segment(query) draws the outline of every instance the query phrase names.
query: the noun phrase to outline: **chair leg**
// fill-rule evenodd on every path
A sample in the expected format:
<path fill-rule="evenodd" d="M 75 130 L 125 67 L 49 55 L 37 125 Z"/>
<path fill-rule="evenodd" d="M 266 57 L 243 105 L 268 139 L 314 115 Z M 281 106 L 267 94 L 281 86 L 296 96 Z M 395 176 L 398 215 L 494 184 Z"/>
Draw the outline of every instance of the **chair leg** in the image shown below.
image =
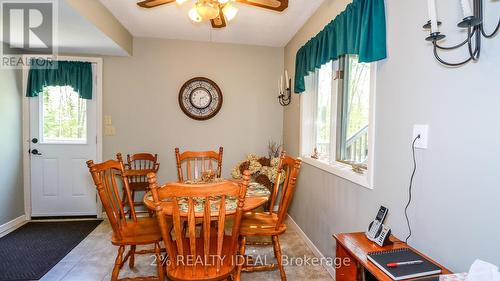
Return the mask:
<path fill-rule="evenodd" d="M 239 252 L 236 259 L 237 265 L 236 273 L 235 276 L 234 280 L 236 281 L 240 281 L 242 268 L 243 268 L 244 263 L 246 263 L 245 253 L 246 249 L 245 250 L 246 244 L 246 237 L 244 236 L 243 235 L 240 239 L 240 245 Z"/>
<path fill-rule="evenodd" d="M 118 279 L 119 272 L 122 265 L 123 254 L 125 249 L 125 247 L 124 246 L 120 246 L 118 250 L 118 254 L 115 260 L 115 264 L 112 272 L 111 281 L 117 281 Z"/>
<path fill-rule="evenodd" d="M 283 281 L 287 281 L 285 271 L 283 265 L 282 257 L 281 248 L 279 241 L 279 237 L 277 236 L 272 236 L 273 244 L 276 257 L 278 263 L 278 267 L 280 271 L 281 280 Z"/>
<path fill-rule="evenodd" d="M 157 262 L 158 279 L 161 281 L 165 280 L 164 279 L 164 259 L 161 258 L 161 247 L 159 243 L 156 243 L 155 246 L 155 251 Z"/>
<path fill-rule="evenodd" d="M 129 268 L 133 268 L 135 264 L 135 258 L 136 246 L 134 245 L 132 245 L 130 251 Z"/>

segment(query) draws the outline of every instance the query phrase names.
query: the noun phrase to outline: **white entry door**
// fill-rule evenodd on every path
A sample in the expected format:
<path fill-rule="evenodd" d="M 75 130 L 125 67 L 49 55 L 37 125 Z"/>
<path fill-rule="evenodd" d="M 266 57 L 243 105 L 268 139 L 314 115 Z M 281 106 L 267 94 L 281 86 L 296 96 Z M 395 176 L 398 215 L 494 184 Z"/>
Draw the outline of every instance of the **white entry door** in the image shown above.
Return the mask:
<path fill-rule="evenodd" d="M 67 216 L 96 215 L 96 191 L 85 162 L 90 159 L 97 160 L 97 111 L 95 89 L 92 101 L 79 98 L 78 94 L 69 86 L 49 86 L 37 97 L 30 98 L 30 149 L 31 215 L 35 217 L 40 216 Z M 96 84 L 94 78 L 94 90 Z"/>

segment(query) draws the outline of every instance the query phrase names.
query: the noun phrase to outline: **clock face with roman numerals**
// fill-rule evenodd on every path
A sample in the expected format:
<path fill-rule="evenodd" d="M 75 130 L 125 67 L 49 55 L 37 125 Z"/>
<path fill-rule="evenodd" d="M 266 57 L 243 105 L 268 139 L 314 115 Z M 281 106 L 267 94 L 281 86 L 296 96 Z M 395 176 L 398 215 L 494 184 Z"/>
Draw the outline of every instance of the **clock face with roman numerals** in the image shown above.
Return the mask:
<path fill-rule="evenodd" d="M 222 92 L 216 83 L 207 78 L 201 77 L 196 77 L 186 82 L 182 87 L 179 93 L 179 104 L 183 112 L 192 119 L 199 120 L 207 120 L 215 116 L 221 108 L 223 100 Z"/>

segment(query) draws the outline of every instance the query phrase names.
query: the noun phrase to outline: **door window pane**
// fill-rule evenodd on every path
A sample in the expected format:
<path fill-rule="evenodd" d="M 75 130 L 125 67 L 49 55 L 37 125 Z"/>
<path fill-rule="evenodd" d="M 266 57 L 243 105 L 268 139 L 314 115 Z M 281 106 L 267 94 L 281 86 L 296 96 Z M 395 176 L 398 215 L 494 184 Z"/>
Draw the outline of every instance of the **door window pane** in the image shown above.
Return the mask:
<path fill-rule="evenodd" d="M 86 143 L 87 139 L 87 127 L 86 104 L 86 100 L 80 98 L 77 92 L 75 92 L 71 86 L 49 86 L 44 88 L 42 95 L 41 109 L 42 113 L 41 123 L 42 139 L 44 143 Z"/>
<path fill-rule="evenodd" d="M 338 160 L 355 164 L 364 164 L 368 156 L 368 136 L 369 114 L 370 84 L 370 64 L 363 63 L 359 63 L 357 56 L 349 55 L 345 60 L 345 73 L 343 89 L 343 95 L 340 97 L 342 106 L 341 119 L 340 150 L 340 159 Z"/>

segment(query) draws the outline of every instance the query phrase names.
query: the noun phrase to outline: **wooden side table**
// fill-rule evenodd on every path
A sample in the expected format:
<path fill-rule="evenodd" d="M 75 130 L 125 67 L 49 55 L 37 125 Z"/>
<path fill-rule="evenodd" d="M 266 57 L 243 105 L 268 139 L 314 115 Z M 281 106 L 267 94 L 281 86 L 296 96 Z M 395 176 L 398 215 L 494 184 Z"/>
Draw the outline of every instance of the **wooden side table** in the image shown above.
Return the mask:
<path fill-rule="evenodd" d="M 368 280 L 391 281 L 393 280 L 382 271 L 374 264 L 367 260 L 367 253 L 378 251 L 392 250 L 402 248 L 409 248 L 420 254 L 442 269 L 442 274 L 451 274 L 451 271 L 414 249 L 395 237 L 391 235 L 390 240 L 394 243 L 390 245 L 382 247 L 367 239 L 363 232 L 359 232 L 357 233 L 345 233 L 332 235 L 336 240 L 336 255 L 337 259 L 342 261 L 341 265 L 336 270 L 336 281 L 357 281 Z M 428 276 L 410 280 L 425 280 L 433 276 Z"/>

